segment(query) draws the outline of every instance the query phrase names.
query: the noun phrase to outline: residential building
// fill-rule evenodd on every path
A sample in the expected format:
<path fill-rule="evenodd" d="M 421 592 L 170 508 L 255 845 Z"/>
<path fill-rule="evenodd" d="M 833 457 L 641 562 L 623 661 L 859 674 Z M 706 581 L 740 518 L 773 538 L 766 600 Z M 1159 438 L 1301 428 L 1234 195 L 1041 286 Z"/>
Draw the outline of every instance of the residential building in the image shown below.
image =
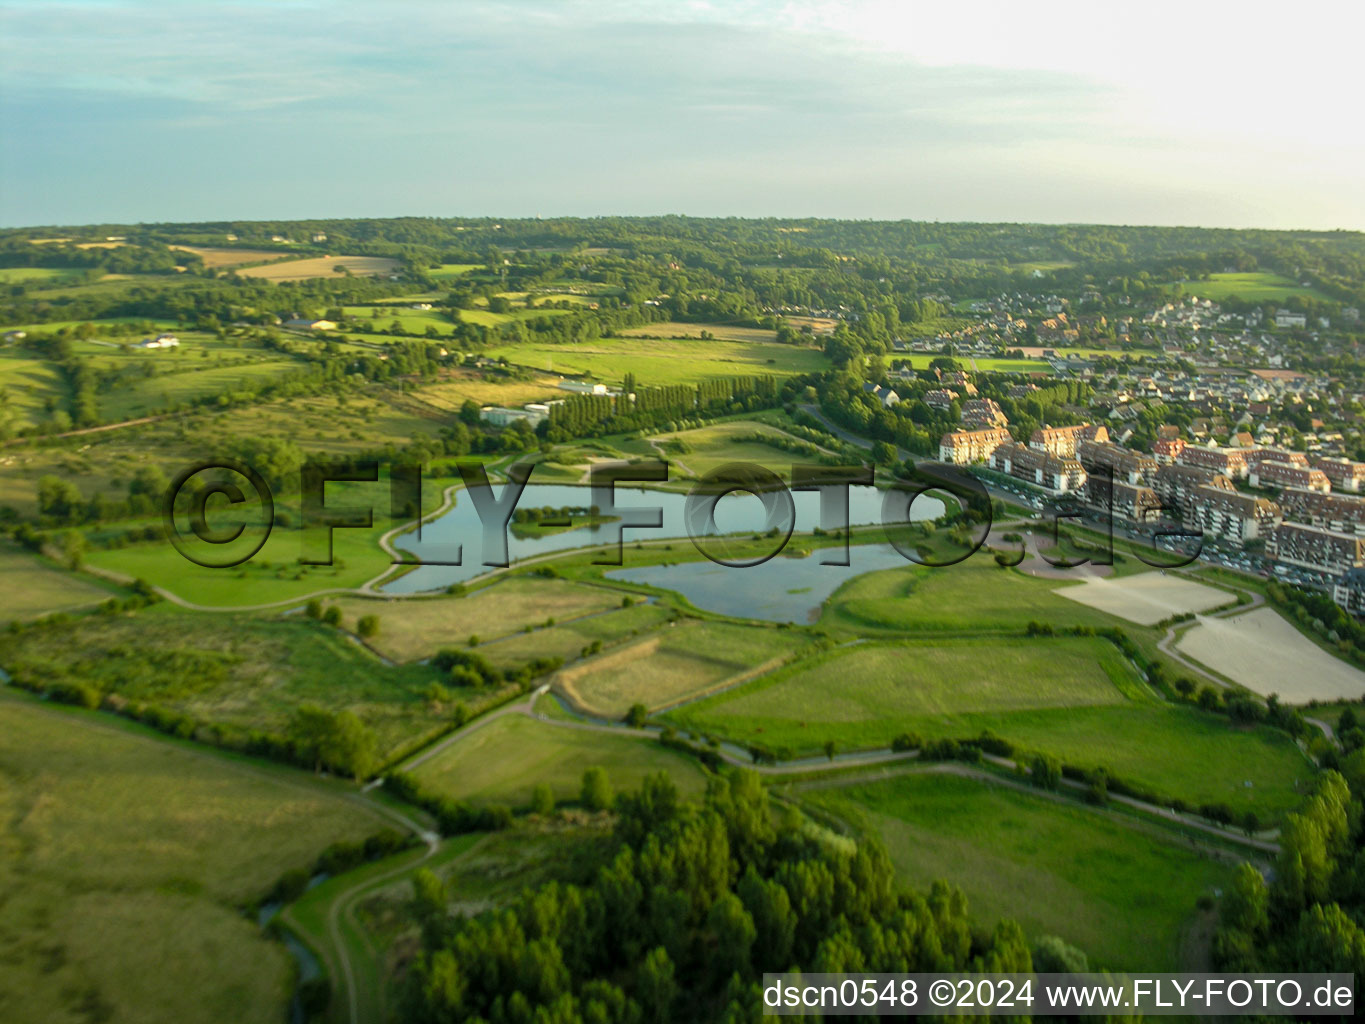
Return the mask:
<path fill-rule="evenodd" d="M 1063 459 L 1009 440 L 995 448 L 988 461 L 992 469 L 1056 493 L 1066 493 L 1078 490 L 1085 485 L 1086 475 L 1083 465 L 1075 459 Z"/>
<path fill-rule="evenodd" d="M 1168 439 L 1164 438 L 1156 440 L 1153 445 L 1153 457 L 1159 463 L 1166 465 L 1174 463 L 1186 446 L 1186 442 L 1178 437 Z"/>
<path fill-rule="evenodd" d="M 899 403 L 900 398 L 896 392 L 888 387 L 868 382 L 864 384 L 864 392 L 872 395 L 877 398 L 884 408 L 889 408 Z"/>
<path fill-rule="evenodd" d="M 1264 537 L 1282 521 L 1282 511 L 1276 503 L 1267 499 L 1241 493 L 1232 488 L 1226 477 L 1219 477 L 1227 486 L 1211 483 L 1198 485 L 1192 489 L 1180 509 L 1181 521 L 1186 529 L 1199 531 L 1240 544 Z"/>
<path fill-rule="evenodd" d="M 1114 479 L 1133 485 L 1149 485 L 1160 465 L 1154 458 L 1106 441 L 1078 440 L 1075 446 L 1075 455 L 1090 473 L 1097 467 L 1107 467 L 1112 473 Z"/>
<path fill-rule="evenodd" d="M 986 462 L 997 447 L 1012 440 L 1008 430 L 997 428 L 972 431 L 960 431 L 944 434 L 940 442 L 940 461 L 955 464 L 968 464 Z"/>
<path fill-rule="evenodd" d="M 1199 467 L 1174 464 L 1161 466 L 1153 476 L 1152 485 L 1154 489 L 1168 505 L 1183 509 L 1192 498 L 1197 488 L 1206 485 L 1229 491 L 1236 489 L 1229 477 Z"/>
<path fill-rule="evenodd" d="M 333 330 L 337 328 L 337 323 L 329 320 L 321 319 L 289 319 L 284 322 L 283 326 L 287 328 L 307 330 Z"/>
<path fill-rule="evenodd" d="M 1008 423 L 1008 418 L 997 402 L 989 398 L 968 400 L 962 406 L 960 419 L 964 425 L 975 428 L 1005 427 Z"/>
<path fill-rule="evenodd" d="M 1340 532 L 1365 534 L 1365 498 L 1345 494 L 1325 493 L 1305 489 L 1287 488 L 1279 494 L 1278 501 L 1288 518 L 1322 528 Z"/>
<path fill-rule="evenodd" d="M 1177 456 L 1177 463 L 1210 470 L 1235 480 L 1245 478 L 1248 472 L 1245 453 L 1236 449 L 1227 449 L 1197 445 L 1187 445 Z"/>
<path fill-rule="evenodd" d="M 1268 556 L 1278 561 L 1336 575 L 1342 575 L 1365 564 L 1365 537 L 1332 531 L 1297 523 L 1283 522 L 1267 536 L 1266 551 Z"/>
<path fill-rule="evenodd" d="M 1305 314 L 1297 313 L 1293 313 L 1286 311 L 1278 311 L 1275 316 L 1275 323 L 1276 327 L 1285 328 L 1303 328 L 1307 326 L 1307 318 Z"/>
<path fill-rule="evenodd" d="M 1329 480 L 1334 490 L 1355 493 L 1359 492 L 1365 480 L 1365 463 L 1345 459 L 1331 458 L 1318 458 L 1313 461 L 1314 467 L 1322 471 Z"/>
<path fill-rule="evenodd" d="M 558 381 L 556 386 L 560 389 L 578 394 L 595 395 L 606 395 L 608 391 L 607 386 L 601 383 L 594 383 L 567 379 Z"/>
<path fill-rule="evenodd" d="M 942 410 L 948 409 L 957 396 L 954 392 L 946 389 L 933 389 L 925 393 L 923 400 L 932 408 Z"/>
<path fill-rule="evenodd" d="M 1249 481 L 1253 486 L 1262 487 L 1284 488 L 1289 487 L 1326 493 L 1330 491 L 1331 485 L 1326 475 L 1319 469 L 1309 468 L 1273 461 L 1262 461 L 1250 470 Z"/>
<path fill-rule="evenodd" d="M 142 349 L 161 349 L 176 348 L 180 345 L 179 338 L 166 332 L 153 337 L 144 338 L 136 347 Z"/>
<path fill-rule="evenodd" d="M 1359 617 L 1365 616 L 1365 569 L 1354 568 L 1348 571 L 1337 580 L 1333 589 L 1333 598 L 1336 603 L 1351 615 Z"/>
<path fill-rule="evenodd" d="M 1034 431 L 1029 440 L 1029 447 L 1061 458 L 1076 458 L 1076 443 L 1081 440 L 1104 442 L 1110 441 L 1107 428 L 1103 425 L 1083 424 L 1063 427 L 1054 427 L 1046 426 Z"/>
<path fill-rule="evenodd" d="M 1145 523 L 1154 520 L 1160 513 L 1162 502 L 1153 489 L 1145 486 L 1135 486 L 1119 480 L 1110 481 L 1106 475 L 1091 474 L 1087 477 L 1082 500 L 1090 507 L 1103 513 L 1110 509 L 1112 499 L 1112 516 L 1117 519 L 1135 523 Z"/>
<path fill-rule="evenodd" d="M 480 408 L 480 419 L 495 426 L 507 426 L 519 420 L 527 421 L 533 428 L 548 417 L 549 409 L 542 405 L 538 409 L 534 409 L 529 406 L 522 409 L 515 409 L 504 407 L 491 406 Z"/>

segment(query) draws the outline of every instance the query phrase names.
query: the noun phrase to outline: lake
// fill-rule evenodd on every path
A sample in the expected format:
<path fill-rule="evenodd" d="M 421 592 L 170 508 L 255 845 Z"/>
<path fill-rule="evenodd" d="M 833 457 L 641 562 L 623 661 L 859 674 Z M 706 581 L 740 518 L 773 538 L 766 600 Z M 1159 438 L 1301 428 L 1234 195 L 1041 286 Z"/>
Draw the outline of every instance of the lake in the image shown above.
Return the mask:
<path fill-rule="evenodd" d="M 472 501 L 463 490 L 457 492 L 455 505 L 420 530 L 393 538 L 393 547 L 411 553 L 424 563 L 455 561 L 456 548 L 460 548 L 461 565 L 425 564 L 378 588 L 388 594 L 408 594 L 440 590 L 487 573 L 491 568 L 483 563 L 483 528 Z M 686 495 L 678 492 L 616 487 L 617 509 L 662 509 L 662 529 L 628 529 L 623 532 L 627 548 L 637 540 L 689 537 L 683 514 Z M 507 531 L 508 555 L 512 562 L 609 541 L 617 524 L 598 524 L 538 537 L 519 538 Z M 720 498 L 715 510 L 715 533 L 764 533 L 770 524 L 763 502 L 755 494 L 737 493 Z M 592 489 L 580 485 L 527 485 L 517 508 L 590 506 Z M 884 492 L 870 486 L 849 487 L 849 524 L 862 525 L 881 522 Z M 795 514 L 795 533 L 809 532 L 820 524 L 820 493 L 791 492 Z M 916 521 L 938 518 L 946 510 L 941 500 L 926 494 L 914 503 L 911 518 Z M 705 565 L 735 575 L 754 572 L 764 567 L 724 569 L 706 561 Z M 818 558 L 812 570 L 839 575 L 838 568 L 818 565 Z M 763 565 L 802 560 L 778 557 Z"/>

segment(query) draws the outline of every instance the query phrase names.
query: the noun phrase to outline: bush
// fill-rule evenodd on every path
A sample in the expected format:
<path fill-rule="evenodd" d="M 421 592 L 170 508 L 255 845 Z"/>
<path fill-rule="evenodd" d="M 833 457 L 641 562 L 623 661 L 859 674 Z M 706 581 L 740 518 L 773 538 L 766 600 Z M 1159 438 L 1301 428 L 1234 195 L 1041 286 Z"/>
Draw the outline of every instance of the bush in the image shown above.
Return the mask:
<path fill-rule="evenodd" d="M 338 606 L 333 605 L 328 607 L 323 615 L 322 620 L 325 624 L 336 627 L 340 625 L 342 621 L 342 613 Z"/>
<path fill-rule="evenodd" d="M 367 639 L 377 636 L 380 630 L 380 620 L 375 614 L 362 616 L 357 623 L 357 632 L 360 637 Z"/>

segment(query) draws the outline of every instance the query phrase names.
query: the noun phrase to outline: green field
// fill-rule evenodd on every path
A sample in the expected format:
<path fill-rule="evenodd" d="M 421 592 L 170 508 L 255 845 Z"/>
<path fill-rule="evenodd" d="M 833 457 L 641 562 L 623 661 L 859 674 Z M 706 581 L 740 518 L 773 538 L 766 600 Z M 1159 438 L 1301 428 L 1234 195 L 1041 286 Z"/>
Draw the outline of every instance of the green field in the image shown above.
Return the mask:
<path fill-rule="evenodd" d="M 1266 727 L 1235 727 L 1227 718 L 1160 701 L 1142 686 L 1114 647 L 1099 639 L 1029 641 L 980 638 L 937 642 L 932 646 L 854 647 L 790 666 L 747 685 L 666 713 L 665 719 L 681 728 L 795 753 L 816 753 L 828 739 L 843 749 L 885 748 L 901 732 L 928 739 L 974 737 L 989 729 L 1026 751 L 1042 750 L 1081 767 L 1100 767 L 1163 795 L 1192 803 L 1225 803 L 1240 813 L 1251 809 L 1268 821 L 1295 807 L 1313 770 L 1288 736 Z M 905 651 L 903 658 L 880 653 Z"/>
<path fill-rule="evenodd" d="M 652 439 L 658 442 L 654 452 L 669 461 L 674 467 L 669 476 L 700 478 L 719 466 L 734 462 L 746 462 L 770 468 L 785 477 L 788 473 L 790 464 L 800 458 L 797 454 L 774 445 L 750 439 L 757 435 L 779 439 L 793 437 L 781 430 L 752 420 L 739 420 L 676 433 L 658 435 Z"/>
<path fill-rule="evenodd" d="M 619 717 L 637 703 L 652 709 L 669 705 L 744 674 L 773 668 L 796 653 L 805 640 L 798 634 L 768 628 L 724 623 L 694 621 L 674 622 L 645 639 L 561 672 L 557 685 L 576 702 L 595 715 Z"/>
<path fill-rule="evenodd" d="M 837 816 L 853 820 L 879 836 L 905 880 L 918 889 L 940 877 L 963 889 L 976 916 L 987 924 L 1006 917 L 1019 921 L 1028 936 L 1056 935 L 1087 952 L 1092 969 L 1194 970 L 1197 966 L 1180 963 L 1181 936 L 1195 914 L 1196 899 L 1228 884 L 1232 868 L 1105 814 L 969 779 L 918 771 L 883 781 L 814 788 L 798 796 Z"/>
<path fill-rule="evenodd" d="M 1270 272 L 1250 272 L 1246 273 L 1215 273 L 1207 280 L 1182 281 L 1185 293 L 1217 302 L 1234 296 L 1246 302 L 1259 302 L 1271 300 L 1282 300 L 1295 295 L 1321 300 L 1328 300 L 1326 296 L 1314 288 L 1301 286 L 1292 279 Z"/>
<path fill-rule="evenodd" d="M 295 707 L 309 702 L 335 710 L 351 709 L 374 730 L 381 758 L 415 739 L 438 732 L 445 724 L 444 716 L 429 707 L 421 692 L 440 674 L 428 666 L 387 666 L 334 629 L 296 615 L 280 620 L 252 616 L 187 613 L 163 605 L 131 615 L 89 617 L 76 623 L 27 631 L 16 636 L 0 635 L 0 662 L 16 675 L 23 671 L 44 679 L 54 675 L 76 678 L 129 701 L 144 701 L 186 713 L 204 721 L 283 734 Z"/>
<path fill-rule="evenodd" d="M 515 577 L 479 589 L 467 596 L 397 600 L 346 598 L 334 602 L 341 607 L 347 628 L 352 628 L 359 617 L 372 614 L 380 620 L 380 633 L 369 642 L 376 650 L 397 661 L 406 662 L 428 657 L 444 646 L 464 645 L 472 635 L 484 641 L 520 632 L 527 626 L 543 626 L 551 619 L 556 623 L 621 607 L 621 592 L 561 580 Z"/>
<path fill-rule="evenodd" d="M 428 788 L 449 796 L 481 803 L 502 803 L 517 807 L 528 804 L 532 789 L 541 782 L 550 786 L 557 800 L 577 800 L 584 770 L 595 765 L 605 768 L 616 792 L 637 788 L 648 773 L 664 770 L 673 778 L 682 793 L 696 796 L 704 787 L 704 774 L 693 759 L 665 748 L 653 740 L 604 730 L 552 724 L 517 714 L 507 714 L 468 732 L 412 772 Z"/>
<path fill-rule="evenodd" d="M 329 842 L 359 839 L 392 824 L 372 808 L 302 774 L 238 762 L 100 721 L 97 717 L 0 695 L 0 890 L 6 894 L 0 924 L 0 1004 L 8 1021 L 283 1021 L 293 983 L 293 965 L 285 948 L 267 939 L 239 907 L 262 896 L 285 870 L 309 866 Z"/>
<path fill-rule="evenodd" d="M 521 665 L 538 658 L 558 658 L 571 663 L 590 645 L 596 642 L 608 647 L 652 630 L 669 619 L 672 614 L 666 607 L 655 603 L 635 603 L 631 607 L 513 634 L 478 646 L 478 652 L 496 666 L 503 668 Z"/>
<path fill-rule="evenodd" d="M 574 345 L 526 344 L 506 345 L 488 351 L 489 356 L 537 369 L 569 376 L 588 376 L 607 381 L 620 381 L 624 373 L 633 372 L 641 385 L 691 384 L 700 379 L 768 374 L 783 376 L 827 370 L 828 362 L 822 351 L 785 345 L 711 340 L 659 340 L 640 338 L 606 338 Z"/>
<path fill-rule="evenodd" d="M 26 348 L 0 347 L 0 440 L 20 430 L 51 422 L 55 411 L 68 412 L 69 388 L 57 366 Z"/>
<path fill-rule="evenodd" d="M 1110 627 L 1118 621 L 1103 613 L 1056 595 L 1054 591 L 1066 581 L 1042 579 L 1000 569 L 985 552 L 948 568 L 914 566 L 871 573 L 855 577 L 831 596 L 820 621 L 821 626 L 853 629 L 860 633 L 888 631 L 907 632 L 979 630 L 1022 631 L 1030 620 L 1043 620 L 1058 628 L 1077 625 Z"/>
<path fill-rule="evenodd" d="M 26 620 L 54 612 L 67 611 L 92 606 L 112 596 L 113 590 L 92 582 L 89 578 L 57 568 L 45 559 L 0 542 L 0 579 L 5 582 L 0 594 L 0 625 L 15 620 Z"/>
<path fill-rule="evenodd" d="M 48 287 L 81 277 L 81 271 L 62 268 L 26 267 L 0 268 L 0 283 L 11 284 L 24 284 L 29 286 Z"/>

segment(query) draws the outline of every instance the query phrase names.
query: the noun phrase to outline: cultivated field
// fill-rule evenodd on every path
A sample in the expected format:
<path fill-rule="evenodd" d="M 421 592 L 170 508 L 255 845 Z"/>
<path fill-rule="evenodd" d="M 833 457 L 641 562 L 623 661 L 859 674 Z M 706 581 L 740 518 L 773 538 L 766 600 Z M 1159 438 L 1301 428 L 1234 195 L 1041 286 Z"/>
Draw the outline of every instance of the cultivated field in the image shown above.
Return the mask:
<path fill-rule="evenodd" d="M 527 626 L 542 626 L 552 619 L 560 622 L 621 607 L 622 594 L 618 591 L 564 581 L 518 577 L 499 582 L 462 597 L 378 600 L 347 597 L 336 602 L 342 609 L 344 625 L 352 629 L 360 616 L 375 615 L 380 621 L 380 633 L 370 641 L 371 646 L 393 660 L 406 662 L 429 657 L 443 646 L 463 646 L 473 634 L 485 641 L 518 632 Z"/>
<path fill-rule="evenodd" d="M 638 702 L 652 709 L 667 706 L 735 678 L 775 667 L 801 647 L 801 638 L 771 629 L 695 621 L 686 623 L 674 623 L 642 641 L 562 671 L 557 678 L 557 685 L 576 703 L 595 715 L 617 718 Z"/>
<path fill-rule="evenodd" d="M 560 658 L 566 663 L 576 660 L 586 648 L 596 642 L 608 647 L 655 628 L 669 619 L 671 612 L 657 603 L 636 603 L 630 607 L 554 625 L 548 628 L 535 628 L 479 645 L 478 652 L 495 665 L 502 668 L 518 666 L 538 658 Z"/>
<path fill-rule="evenodd" d="M 616 792 L 637 788 L 648 773 L 666 770 L 685 794 L 697 795 L 704 786 L 704 774 L 693 759 L 665 748 L 653 740 L 594 729 L 552 724 L 517 714 L 504 715 L 470 732 L 413 771 L 425 786 L 450 796 L 482 803 L 502 803 L 517 807 L 528 804 L 533 787 L 543 782 L 551 787 L 557 800 L 577 800 L 584 771 L 593 766 L 605 767 Z"/>
<path fill-rule="evenodd" d="M 883 781 L 813 787 L 799 797 L 842 817 L 850 817 L 879 836 L 908 884 L 921 889 L 939 877 L 963 889 L 976 918 L 988 924 L 1000 919 L 1018 920 L 1029 938 L 1054 934 L 1088 952 L 1091 968 L 1170 970 L 1192 967 L 1179 961 L 1182 934 L 1193 916 L 1197 899 L 1228 883 L 1232 869 L 1188 849 L 1089 810 L 942 773 L 918 772 Z"/>
<path fill-rule="evenodd" d="M 285 1019 L 294 970 L 286 949 L 266 939 L 239 906 L 263 895 L 284 871 L 309 866 L 328 843 L 373 834 L 390 823 L 376 813 L 297 772 L 248 766 L 82 715 L 0 695 L 0 888 L 6 895 L 0 922 L 0 1004 L 8 1021 L 260 1021 Z"/>
<path fill-rule="evenodd" d="M 1310 700 L 1359 699 L 1365 694 L 1365 674 L 1320 648 L 1272 609 L 1264 607 L 1228 618 L 1203 618 L 1177 640 L 1176 649 L 1264 697 L 1275 692 L 1287 703 L 1303 703 Z"/>
<path fill-rule="evenodd" d="M 1232 603 L 1235 597 L 1225 591 L 1195 583 L 1176 576 L 1154 572 L 1148 572 L 1113 580 L 1094 578 L 1077 585 L 1058 588 L 1055 592 L 1061 596 L 1118 617 L 1144 625 L 1152 625 L 1174 615 L 1205 611 Z"/>
<path fill-rule="evenodd" d="M 319 277 L 331 277 L 343 268 L 356 276 L 390 275 L 399 267 L 399 260 L 382 257 L 352 256 L 326 256 L 284 261 L 268 265 L 241 269 L 238 273 L 245 277 L 254 277 L 272 281 L 293 281 Z"/>
<path fill-rule="evenodd" d="M 0 543 L 0 578 L 4 584 L 0 591 L 0 626 L 10 621 L 31 619 L 54 612 L 67 611 L 92 606 L 111 596 L 111 591 L 95 584 L 86 578 L 54 567 L 45 560 L 8 544 Z"/>

